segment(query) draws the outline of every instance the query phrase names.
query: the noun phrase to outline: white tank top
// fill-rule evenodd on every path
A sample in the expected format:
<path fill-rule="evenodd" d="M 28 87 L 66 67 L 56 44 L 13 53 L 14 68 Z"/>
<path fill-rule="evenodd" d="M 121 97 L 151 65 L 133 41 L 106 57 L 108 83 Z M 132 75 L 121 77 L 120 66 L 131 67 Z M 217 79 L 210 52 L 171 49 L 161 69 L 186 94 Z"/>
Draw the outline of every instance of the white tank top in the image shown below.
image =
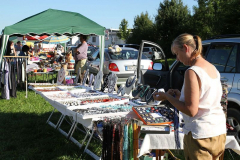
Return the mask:
<path fill-rule="evenodd" d="M 216 136 L 227 133 L 226 132 L 226 120 L 222 107 L 220 103 L 222 94 L 222 88 L 220 80 L 220 75 L 216 68 L 217 76 L 218 77 L 214 79 L 210 77 L 209 76 L 201 67 L 195 66 L 188 68 L 192 70 L 199 76 L 201 83 L 201 93 L 199 101 L 199 106 L 198 113 L 193 117 L 191 117 L 183 113 L 181 113 L 183 117 L 185 124 L 183 128 L 184 135 L 191 131 L 192 133 L 193 138 L 196 139 L 207 138 Z M 181 91 L 181 95 L 179 100 L 183 102 L 185 101 L 184 91 L 185 81 Z"/>

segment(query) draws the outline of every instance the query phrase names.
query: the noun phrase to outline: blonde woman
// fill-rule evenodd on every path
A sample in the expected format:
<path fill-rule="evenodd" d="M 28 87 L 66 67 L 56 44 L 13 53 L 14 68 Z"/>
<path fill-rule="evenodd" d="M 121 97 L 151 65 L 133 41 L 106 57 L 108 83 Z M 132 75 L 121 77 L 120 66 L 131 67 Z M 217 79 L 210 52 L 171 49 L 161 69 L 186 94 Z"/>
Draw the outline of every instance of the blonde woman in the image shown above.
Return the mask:
<path fill-rule="evenodd" d="M 202 50 L 202 45 L 201 38 L 198 36 L 185 33 L 178 36 L 173 42 L 171 47 L 172 53 L 176 55 L 177 60 L 190 67 L 185 73 L 183 86 L 181 92 L 175 89 L 171 89 L 166 93 L 154 93 L 154 99 L 160 101 L 167 100 L 182 113 L 185 124 L 183 128 L 184 136 L 184 152 L 186 160 L 193 159 L 200 159 L 204 160 L 209 159 L 217 159 L 224 153 L 226 137 L 226 119 L 222 108 L 220 102 L 222 94 L 222 89 L 220 79 L 220 74 L 214 66 L 203 58 L 201 54 Z"/>

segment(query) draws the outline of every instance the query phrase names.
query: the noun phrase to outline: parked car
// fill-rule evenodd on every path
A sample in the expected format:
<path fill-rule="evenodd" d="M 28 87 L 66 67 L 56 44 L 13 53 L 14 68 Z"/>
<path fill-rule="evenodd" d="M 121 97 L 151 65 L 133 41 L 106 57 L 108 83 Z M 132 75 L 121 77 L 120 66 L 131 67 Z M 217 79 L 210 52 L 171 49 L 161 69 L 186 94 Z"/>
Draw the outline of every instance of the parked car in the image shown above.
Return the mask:
<path fill-rule="evenodd" d="M 159 52 L 161 52 L 158 48 L 154 47 L 145 47 L 144 46 L 143 51 L 142 53 L 150 59 L 154 60 L 163 58 L 158 56 L 163 55 L 158 53 Z"/>
<path fill-rule="evenodd" d="M 227 122 L 231 125 L 236 129 L 238 133 L 236 136 L 237 141 L 240 143 L 240 62 L 240 38 L 224 38 L 220 39 L 216 39 L 206 40 L 202 41 L 203 49 L 202 53 L 206 60 L 213 64 L 219 71 L 221 76 L 221 80 L 226 82 L 228 85 L 228 101 L 227 118 Z M 164 88 L 166 91 L 171 88 L 181 89 L 183 84 L 184 76 L 185 71 L 187 70 L 189 66 L 185 66 L 181 63 L 179 61 L 175 61 L 170 67 L 166 67 L 166 58 L 164 63 L 153 63 L 153 70 L 138 70 L 139 74 L 137 75 L 142 75 L 141 78 L 143 84 L 148 84 L 152 87 L 159 88 Z M 143 41 L 139 48 L 143 48 L 145 44 L 151 44 L 155 47 L 161 47 L 156 44 L 148 41 Z M 143 54 L 141 50 L 140 55 Z"/>
<path fill-rule="evenodd" d="M 108 76 L 109 72 L 111 72 L 116 74 L 118 78 L 117 84 L 125 84 L 128 77 L 133 75 L 135 70 L 136 70 L 138 58 L 138 50 L 132 48 L 124 47 L 126 48 L 122 48 L 122 51 L 118 53 L 113 53 L 111 52 L 107 49 L 105 49 L 104 55 L 103 74 Z M 89 57 L 89 61 L 87 63 L 87 69 L 89 69 L 89 72 L 94 74 L 95 75 L 98 73 L 100 64 L 100 57 L 99 50 L 97 50 L 97 51 L 93 53 L 91 57 Z M 154 63 L 145 56 L 143 54 L 141 57 L 142 60 L 141 65 L 142 70 L 143 69 L 147 69 L 151 70 L 152 68 L 152 63 Z"/>
<path fill-rule="evenodd" d="M 135 44 L 115 44 L 118 45 L 120 47 L 126 47 L 133 48 L 138 50 L 139 49 L 139 45 Z"/>

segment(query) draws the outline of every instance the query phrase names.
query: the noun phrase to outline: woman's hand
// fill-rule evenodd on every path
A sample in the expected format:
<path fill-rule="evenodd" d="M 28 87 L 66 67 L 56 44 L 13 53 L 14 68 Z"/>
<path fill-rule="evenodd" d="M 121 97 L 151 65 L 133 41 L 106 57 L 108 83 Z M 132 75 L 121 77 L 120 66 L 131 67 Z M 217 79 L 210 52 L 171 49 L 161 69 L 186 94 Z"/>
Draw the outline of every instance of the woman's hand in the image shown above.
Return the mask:
<path fill-rule="evenodd" d="M 179 100 L 181 93 L 178 89 L 170 89 L 166 92 L 169 94 Z"/>
<path fill-rule="evenodd" d="M 167 100 L 166 99 L 166 93 L 162 92 L 155 92 L 153 95 L 154 100 L 161 101 Z"/>

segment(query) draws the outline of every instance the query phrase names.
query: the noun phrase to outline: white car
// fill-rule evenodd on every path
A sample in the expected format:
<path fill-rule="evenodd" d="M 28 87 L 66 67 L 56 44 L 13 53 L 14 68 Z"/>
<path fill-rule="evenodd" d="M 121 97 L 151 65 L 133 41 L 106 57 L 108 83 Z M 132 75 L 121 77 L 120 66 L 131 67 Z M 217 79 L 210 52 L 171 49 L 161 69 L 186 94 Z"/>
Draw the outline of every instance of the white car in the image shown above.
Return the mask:
<path fill-rule="evenodd" d="M 149 58 L 150 59 L 154 60 L 157 59 L 162 59 L 162 57 L 158 57 L 162 55 L 161 52 L 161 51 L 154 47 L 143 47 L 143 49 L 142 54 Z"/>
<path fill-rule="evenodd" d="M 104 57 L 103 74 L 105 75 L 109 74 L 109 72 L 115 73 L 117 75 L 118 79 L 117 84 L 125 84 L 128 77 L 134 75 L 134 71 L 135 71 L 137 67 L 138 55 L 138 50 L 132 48 L 124 47 L 121 52 L 117 53 L 108 52 L 110 51 L 107 49 L 105 49 Z M 88 58 L 87 67 L 89 70 L 89 72 L 95 75 L 98 73 L 100 64 L 100 59 L 99 50 L 98 50 L 92 54 L 91 59 L 90 57 Z M 152 70 L 152 66 L 153 62 L 144 55 L 142 55 L 141 60 L 142 58 L 141 65 L 141 69 L 148 70 Z"/>

